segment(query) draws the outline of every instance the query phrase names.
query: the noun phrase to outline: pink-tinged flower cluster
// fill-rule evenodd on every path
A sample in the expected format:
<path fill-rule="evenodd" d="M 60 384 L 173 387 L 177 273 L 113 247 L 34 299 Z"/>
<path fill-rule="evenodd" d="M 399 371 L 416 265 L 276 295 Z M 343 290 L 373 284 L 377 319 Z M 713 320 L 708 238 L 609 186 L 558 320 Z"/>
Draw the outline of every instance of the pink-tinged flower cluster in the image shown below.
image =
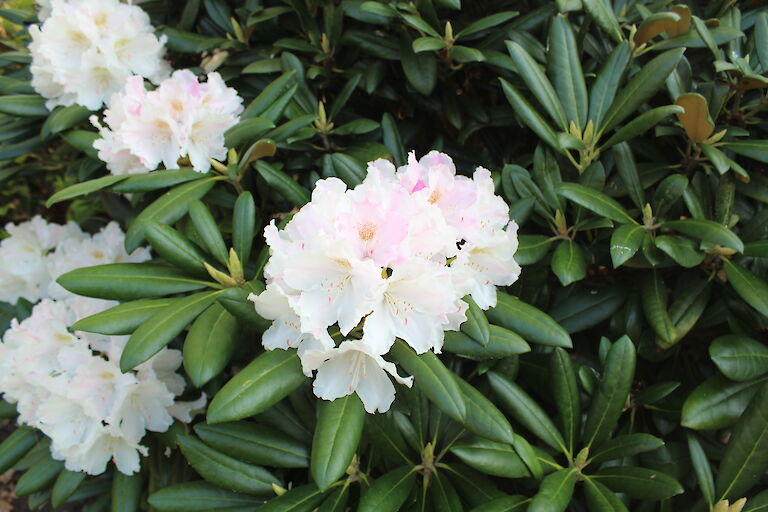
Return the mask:
<path fill-rule="evenodd" d="M 114 93 L 120 90 L 129 76 L 138 75 L 158 83 L 170 74 L 170 67 L 164 59 L 166 36 L 156 37 L 148 15 L 140 7 L 121 3 L 117 0 L 50 0 L 41 6 L 46 19 L 41 25 L 30 25 L 29 30 L 32 40 L 29 47 L 32 57 L 32 87 L 48 100 L 45 105 L 51 110 L 58 105 L 69 106 L 75 104 L 83 105 L 92 110 L 97 110 Z"/>
<path fill-rule="evenodd" d="M 513 258 L 517 248 L 516 223 L 509 220 L 509 209 L 495 193 L 490 171 L 478 167 L 472 179 L 458 174 L 449 156 L 433 151 L 417 161 L 411 153 L 408 164 L 397 169 L 385 159 L 370 162 L 365 182 L 351 190 L 335 177 L 318 182 L 310 200 L 280 232 L 273 222 L 265 228 L 265 237 L 271 251 L 265 270 L 267 286 L 263 294 L 250 296 L 259 315 L 275 321 L 262 337 L 265 349 L 297 348 L 306 375 L 317 371 L 314 387 L 316 395 L 329 401 L 356 391 L 368 412 L 387 411 L 394 399 L 394 387 L 386 373 L 408 386 L 413 379 L 399 377 L 394 364 L 384 359 L 397 337 L 405 341 L 418 353 L 442 350 L 444 330 L 457 330 L 466 317 L 467 303 L 461 299 L 469 294 L 483 310 L 496 305 L 496 286 L 513 284 L 521 270 Z M 337 347 L 328 330 L 337 325 L 341 337 L 351 336 Z"/>
<path fill-rule="evenodd" d="M 218 73 L 208 73 L 206 82 L 200 83 L 196 75 L 188 70 L 178 70 L 153 91 L 146 91 L 142 77 L 133 77 L 128 80 L 123 91 L 113 95 L 104 116 L 105 127 L 100 125 L 94 116 L 91 121 L 99 128 L 101 138 L 94 142 L 94 146 L 112 174 L 129 174 L 144 173 L 157 169 L 161 163 L 168 169 L 177 169 L 179 158 L 188 157 L 195 171 L 205 172 L 210 169 L 210 158 L 225 159 L 224 133 L 239 122 L 239 114 L 243 111 L 242 100 L 234 89 L 227 87 Z"/>

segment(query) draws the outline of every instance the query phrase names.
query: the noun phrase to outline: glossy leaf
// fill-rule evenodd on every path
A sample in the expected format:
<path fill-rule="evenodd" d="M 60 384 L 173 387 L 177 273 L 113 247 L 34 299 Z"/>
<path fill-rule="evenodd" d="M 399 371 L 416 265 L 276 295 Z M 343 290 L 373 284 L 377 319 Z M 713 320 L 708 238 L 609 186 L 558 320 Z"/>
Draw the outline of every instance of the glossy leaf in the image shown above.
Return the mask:
<path fill-rule="evenodd" d="M 716 375 L 704 381 L 691 392 L 683 405 L 681 413 L 681 424 L 686 427 L 697 430 L 708 430 L 725 428 L 734 424 L 743 413 L 756 391 L 768 378 L 764 377 L 754 380 L 743 382 L 732 382 L 720 375 Z"/>
<path fill-rule="evenodd" d="M 558 278 L 563 286 L 567 286 L 586 277 L 586 263 L 584 254 L 580 246 L 570 240 L 565 240 L 560 242 L 554 252 L 552 259 L 552 269 L 554 273 Z"/>
<path fill-rule="evenodd" d="M 320 489 L 326 489 L 343 475 L 352 460 L 360 440 L 366 413 L 360 400 L 355 393 L 332 401 L 321 403 L 317 426 L 315 432 L 312 445 L 310 469 L 313 479 Z"/>
<path fill-rule="evenodd" d="M 206 444 L 227 455 L 249 463 L 274 467 L 297 468 L 305 468 L 309 466 L 309 447 L 281 431 L 269 426 L 243 421 L 210 425 L 203 423 L 196 424 L 194 428 L 195 432 Z"/>
<path fill-rule="evenodd" d="M 131 336 L 124 348 L 120 360 L 121 371 L 125 372 L 144 362 L 161 350 L 166 346 L 214 302 L 221 291 L 211 291 L 194 294 L 178 300 L 167 306 L 141 325 Z"/>
<path fill-rule="evenodd" d="M 545 477 L 527 509 L 527 512 L 561 512 L 565 511 L 571 499 L 578 476 L 577 468 L 569 468 L 559 470 Z"/>
<path fill-rule="evenodd" d="M 262 412 L 279 401 L 307 379 L 302 372 L 299 360 L 294 350 L 271 350 L 263 353 L 228 381 L 215 396 L 208 407 L 207 417 L 208 423 L 218 423 L 242 419 Z"/>
<path fill-rule="evenodd" d="M 239 493 L 222 488 L 203 481 L 191 481 L 165 487 L 150 495 L 148 501 L 151 506 L 160 512 L 207 512 L 213 510 L 224 510 L 237 508 L 254 507 L 263 501 L 245 494 Z"/>
<path fill-rule="evenodd" d="M 183 359 L 184 369 L 187 375 L 196 387 L 201 387 L 221 372 L 229 361 L 237 343 L 239 328 L 236 318 L 217 302 L 209 306 L 192 324 L 183 346 Z"/>
<path fill-rule="evenodd" d="M 486 312 L 487 317 L 492 323 L 513 331 L 519 334 L 528 341 L 544 345 L 557 346 L 568 348 L 572 346 L 570 337 L 567 332 L 554 321 L 550 316 L 518 299 L 499 291 L 497 295 L 497 305 Z"/>
<path fill-rule="evenodd" d="M 177 299 L 167 298 L 161 299 L 151 299 L 139 300 L 123 303 L 96 314 L 81 319 L 72 325 L 72 330 L 91 332 L 108 335 L 125 335 L 132 334 L 138 327 L 165 307 L 173 303 Z"/>
<path fill-rule="evenodd" d="M 620 223 L 636 223 L 623 206 L 608 196 L 594 189 L 575 183 L 561 183 L 556 190 L 558 194 L 569 199 L 575 203 L 600 215 Z"/>
<path fill-rule="evenodd" d="M 416 478 L 416 474 L 413 467 L 409 466 L 404 466 L 388 472 L 376 479 L 373 483 L 363 495 L 358 508 L 359 512 L 397 512 L 406 500 L 414 485 Z"/>
<path fill-rule="evenodd" d="M 734 263 L 727 259 L 723 260 L 727 276 L 729 281 L 738 294 L 751 306 L 762 314 L 768 317 L 768 284 L 758 276 L 739 265 Z"/>

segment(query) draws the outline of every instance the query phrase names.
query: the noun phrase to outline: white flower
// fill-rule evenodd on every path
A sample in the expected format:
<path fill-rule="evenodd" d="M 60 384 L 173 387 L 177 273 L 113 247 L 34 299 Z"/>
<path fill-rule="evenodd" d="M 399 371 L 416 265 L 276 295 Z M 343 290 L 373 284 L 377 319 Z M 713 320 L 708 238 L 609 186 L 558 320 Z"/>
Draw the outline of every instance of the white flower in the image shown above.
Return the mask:
<path fill-rule="evenodd" d="M 394 364 L 386 361 L 364 340 L 344 341 L 338 348 L 332 349 L 326 353 L 326 360 L 319 365 L 314 385 L 314 391 L 317 396 L 326 400 L 332 400 L 356 392 L 368 413 L 386 412 L 394 401 L 395 389 L 387 373 L 400 383 L 410 387 L 414 377 L 400 377 Z"/>
<path fill-rule="evenodd" d="M 169 74 L 170 68 L 163 59 L 165 35 L 158 39 L 154 34 L 148 15 L 139 7 L 113 0 L 46 0 L 41 7 L 40 19 L 44 19 L 43 24 L 30 26 L 32 63 L 30 67 L 33 87 L 48 100 L 46 104 L 50 110 L 59 105 L 68 106 L 77 103 L 93 110 L 99 109 L 110 96 L 121 89 L 128 78 L 133 75 L 143 76 L 157 83 Z"/>
<path fill-rule="evenodd" d="M 99 130 L 101 137 L 93 144 L 99 151 L 99 155 L 113 174 L 137 173 L 148 172 L 157 168 L 161 163 L 168 169 L 177 169 L 179 158 L 188 157 L 195 170 L 203 172 L 210 168 L 210 158 L 225 159 L 224 133 L 238 122 L 242 109 L 242 100 L 234 89 L 228 88 L 218 73 L 208 73 L 206 82 L 200 83 L 195 75 L 189 70 L 178 70 L 169 78 L 163 81 L 155 91 L 146 92 L 141 77 L 132 77 L 125 82 L 123 91 L 112 96 L 109 109 L 105 111 L 104 121 L 108 127 L 102 126 L 95 118 L 91 121 Z"/>
<path fill-rule="evenodd" d="M 268 286 L 262 294 L 250 297 L 259 315 L 274 321 L 262 338 L 265 349 L 296 348 L 307 376 L 316 370 L 315 394 L 329 400 L 357 391 L 369 412 L 389 409 L 395 391 L 385 372 L 395 375 L 395 366 L 382 358 L 399 337 L 418 353 L 442 351 L 445 330 L 457 330 L 466 319 L 467 303 L 461 298 L 469 294 L 484 310 L 496 304 L 496 286 L 513 284 L 521 270 L 513 258 L 517 247 L 516 223 L 508 221 L 509 207 L 495 193 L 490 171 L 478 167 L 471 178 L 459 175 L 449 156 L 435 151 L 418 160 L 412 152 L 407 165 L 397 169 L 385 159 L 371 162 L 364 182 L 350 191 L 336 178 L 318 181 L 309 203 L 299 210 L 281 232 L 272 221 L 263 231 L 271 254 L 263 272 Z M 364 340 L 344 342 L 337 348 L 328 331 L 338 325 L 338 334 Z"/>

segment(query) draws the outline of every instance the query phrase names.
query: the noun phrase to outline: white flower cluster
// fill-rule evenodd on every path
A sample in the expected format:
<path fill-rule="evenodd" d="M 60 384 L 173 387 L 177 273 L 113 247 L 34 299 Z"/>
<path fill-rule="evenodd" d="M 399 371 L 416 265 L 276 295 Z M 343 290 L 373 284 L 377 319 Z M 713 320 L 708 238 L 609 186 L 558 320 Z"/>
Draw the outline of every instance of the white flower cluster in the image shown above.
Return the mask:
<path fill-rule="evenodd" d="M 46 106 L 51 109 L 58 105 L 79 104 L 96 111 L 114 93 L 121 90 L 129 76 L 138 75 L 158 83 L 169 75 L 170 67 L 163 59 L 166 36 L 156 37 L 147 14 L 139 7 L 114 0 L 50 0 L 50 13 L 41 25 L 30 25 L 29 30 L 32 40 L 29 47 L 32 55 L 32 85 L 38 93 L 48 99 Z"/>
<path fill-rule="evenodd" d="M 521 271 L 513 257 L 517 247 L 517 224 L 509 219 L 508 206 L 495 193 L 490 171 L 478 167 L 472 179 L 457 174 L 449 156 L 433 151 L 418 161 L 412 153 L 408 164 L 397 169 L 385 159 L 370 163 L 365 181 L 351 191 L 336 177 L 317 182 L 310 203 L 306 204 L 280 232 L 273 222 L 265 228 L 265 237 L 270 247 L 270 258 L 265 268 L 267 287 L 259 296 L 250 296 L 259 315 L 275 321 L 262 338 L 266 349 L 297 347 L 304 371 L 310 376 L 315 369 L 314 394 L 329 401 L 356 391 L 368 412 L 387 411 L 394 399 L 394 387 L 386 374 L 409 386 L 412 379 L 399 377 L 394 364 L 383 359 L 397 337 L 405 341 L 418 353 L 441 350 L 445 330 L 456 330 L 465 319 L 467 304 L 461 298 L 469 294 L 483 310 L 496 304 L 496 286 L 513 284 Z M 361 334 L 361 339 L 347 339 L 337 347 L 327 330 L 336 323 L 342 336 Z"/>
<path fill-rule="evenodd" d="M 35 0 L 38 7 L 37 19 L 42 21 L 49 17 L 51 13 L 52 5 L 52 0 Z M 122 0 L 126 3 L 133 4 L 140 4 L 148 0 Z"/>
<path fill-rule="evenodd" d="M 181 352 L 165 349 L 131 373 L 120 373 L 119 358 L 128 336 L 106 336 L 68 331 L 68 326 L 78 319 L 97 312 L 110 304 L 92 299 L 74 298 L 68 301 L 44 300 L 34 307 L 30 317 L 21 322 L 14 320 L 0 343 L 0 389 L 6 401 L 16 403 L 20 422 L 39 429 L 51 439 L 51 452 L 54 459 L 64 460 L 67 469 L 95 475 L 104 472 L 108 462 L 113 459 L 118 470 L 128 475 L 140 470 L 139 454 L 147 455 L 147 448 L 139 444 L 147 431 L 163 432 L 171 426 L 174 417 L 189 422 L 191 412 L 204 406 L 205 396 L 193 403 L 175 402 L 175 397 L 184 391 L 184 379 L 175 372 L 182 362 Z M 105 354 L 107 358 L 96 355 L 94 351 Z"/>
<path fill-rule="evenodd" d="M 195 75 L 189 70 L 178 70 L 173 73 L 172 77 L 162 82 L 156 90 L 147 92 L 141 77 L 133 77 L 129 79 L 123 91 L 112 96 L 109 109 L 105 111 L 104 120 L 108 127 L 102 127 L 94 117 L 92 121 L 99 129 L 102 138 L 95 141 L 94 146 L 112 174 L 145 173 L 155 169 L 162 163 L 169 169 L 177 169 L 179 157 L 188 157 L 196 171 L 205 172 L 211 167 L 209 158 L 225 159 L 224 132 L 238 123 L 242 100 L 234 89 L 227 87 L 218 73 L 209 73 L 206 82 L 200 83 Z"/>
<path fill-rule="evenodd" d="M 111 223 L 93 237 L 83 232 L 72 222 L 66 225 L 48 224 L 38 216 L 27 223 L 6 226 L 9 237 L 0 242 L 0 261 L 8 262 L 0 271 L 0 301 L 16 302 L 20 296 L 32 302 L 44 299 L 32 309 L 31 316 L 21 322 L 13 320 L 0 343 L 0 392 L 5 400 L 17 404 L 20 422 L 37 428 L 50 437 L 53 458 L 65 460 L 67 469 L 95 474 L 103 472 L 109 460 L 114 460 L 120 472 L 130 474 L 139 470 L 139 454 L 147 452 L 140 442 L 146 431 L 165 431 L 175 418 L 189 422 L 191 412 L 203 406 L 206 398 L 190 403 L 176 402 L 174 398 L 184 391 L 184 379 L 174 371 L 181 365 L 181 353 L 165 349 L 131 373 L 121 374 L 118 361 L 128 336 L 107 336 L 79 332 L 71 333 L 68 329 L 75 321 L 112 307 L 116 302 L 75 296 L 55 283 L 55 277 L 79 267 L 118 262 L 140 262 L 149 259 L 149 250 L 142 248 L 129 255 L 124 250 L 124 234 L 116 223 Z"/>
<path fill-rule="evenodd" d="M 150 258 L 149 250 L 141 247 L 129 255 L 123 248 L 124 234 L 116 222 L 112 222 L 92 237 L 85 233 L 73 222 L 63 225 L 48 223 L 38 215 L 31 220 L 17 225 L 9 224 L 4 227 L 10 236 L 0 241 L 0 261 L 8 263 L 0 267 L 0 301 L 14 304 L 21 298 L 34 303 L 44 298 L 65 299 L 73 296 L 56 283 L 55 279 L 62 274 L 76 268 L 108 263 L 141 262 Z"/>

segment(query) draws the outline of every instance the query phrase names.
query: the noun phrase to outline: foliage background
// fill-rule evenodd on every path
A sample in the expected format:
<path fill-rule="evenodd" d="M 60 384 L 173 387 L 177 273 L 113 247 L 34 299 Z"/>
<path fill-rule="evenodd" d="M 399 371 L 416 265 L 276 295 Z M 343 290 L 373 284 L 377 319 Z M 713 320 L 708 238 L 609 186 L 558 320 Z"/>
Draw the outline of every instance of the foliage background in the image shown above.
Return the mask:
<path fill-rule="evenodd" d="M 108 178 L 90 145 L 96 135 L 82 107 L 59 109 L 50 115 L 30 87 L 22 24 L 35 19 L 26 3 L 4 8 L 6 39 L 0 79 L 0 216 L 15 222 L 42 211 L 50 220 L 72 219 L 91 229 L 115 218 L 128 228 L 127 246 L 150 242 L 161 260 L 192 276 L 200 263 L 181 259 L 178 247 L 191 240 L 224 273 L 220 246 L 235 247 L 251 282 L 224 289 L 190 284 L 208 295 L 193 315 L 179 314 L 183 293 L 131 324 L 127 367 L 168 343 L 183 349 L 189 381 L 215 397 L 204 420 L 185 432 L 181 425 L 149 441 L 152 448 L 141 475 L 86 478 L 60 471 L 32 430 L 19 429 L 0 445 L 0 469 L 28 470 L 17 488 L 36 507 L 85 499 L 87 510 L 249 510 L 268 500 L 263 510 L 478 510 L 578 511 L 727 510 L 719 500 L 748 498 L 743 511 L 768 510 L 768 382 L 768 208 L 765 73 L 768 69 L 768 15 L 762 3 L 721 1 L 674 6 L 669 2 L 574 0 L 543 2 L 420 0 L 412 2 L 366 1 L 152 0 L 143 4 L 167 42 L 173 67 L 218 71 L 245 99 L 246 113 L 226 139 L 239 153 L 208 177 L 186 170 L 119 179 Z M 489 167 L 520 228 L 522 277 L 487 315 L 476 312 L 461 333 L 449 334 L 441 360 L 396 349 L 393 355 L 417 380 L 413 391 L 400 390 L 392 413 L 366 417 L 355 397 L 327 404 L 314 398 L 291 353 L 261 353 L 259 334 L 266 326 L 243 301 L 249 291 L 260 289 L 259 275 L 266 258 L 260 227 L 304 204 L 316 179 L 336 175 L 352 186 L 364 177 L 364 162 L 381 157 L 404 163 L 407 148 L 422 154 L 434 148 L 451 154 L 464 174 L 477 164 Z M 61 281 L 73 292 L 125 301 L 166 295 L 162 281 L 143 287 L 128 280 L 119 292 L 105 272 L 85 269 Z M 83 329 L 117 330 L 104 316 L 79 325 Z M 27 314 L 29 304 L 3 305 L 4 319 Z M 3 416 L 13 418 L 13 407 L 3 403 Z"/>

